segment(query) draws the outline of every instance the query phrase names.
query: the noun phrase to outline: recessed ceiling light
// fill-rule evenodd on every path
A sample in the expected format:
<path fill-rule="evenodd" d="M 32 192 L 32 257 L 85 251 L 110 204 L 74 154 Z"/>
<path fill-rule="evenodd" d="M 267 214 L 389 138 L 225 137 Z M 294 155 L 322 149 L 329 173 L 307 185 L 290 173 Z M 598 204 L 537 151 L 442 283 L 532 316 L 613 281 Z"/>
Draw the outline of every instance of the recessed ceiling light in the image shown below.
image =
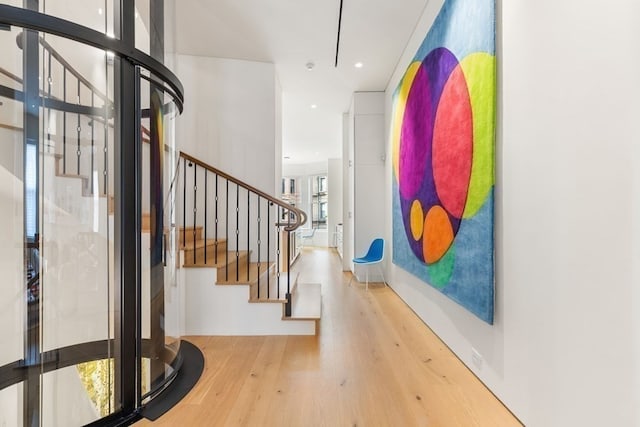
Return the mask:
<path fill-rule="evenodd" d="M 290 159 L 290 156 L 284 156 L 283 159 L 288 160 Z"/>
<path fill-rule="evenodd" d="M 365 65 L 361 62 L 356 62 L 354 65 L 355 68 L 361 68 Z"/>
<path fill-rule="evenodd" d="M 103 9 L 101 8 L 98 9 L 98 14 L 101 15 L 103 14 Z"/>
<path fill-rule="evenodd" d="M 315 109 L 317 108 L 317 105 L 316 104 L 312 104 L 310 107 L 310 108 Z"/>
<path fill-rule="evenodd" d="M 315 65 L 312 61 L 308 62 L 305 66 L 308 71 L 312 71 L 314 69 Z"/>

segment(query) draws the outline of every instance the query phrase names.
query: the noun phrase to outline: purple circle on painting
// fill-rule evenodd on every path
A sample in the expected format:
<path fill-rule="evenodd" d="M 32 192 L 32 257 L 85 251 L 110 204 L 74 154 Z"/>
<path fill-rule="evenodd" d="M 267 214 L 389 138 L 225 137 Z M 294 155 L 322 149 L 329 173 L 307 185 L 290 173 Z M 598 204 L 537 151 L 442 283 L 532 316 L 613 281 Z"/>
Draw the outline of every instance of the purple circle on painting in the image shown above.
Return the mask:
<path fill-rule="evenodd" d="M 444 87 L 458 62 L 452 52 L 445 48 L 437 48 L 430 52 L 422 62 L 415 76 L 408 94 L 401 128 L 399 154 L 399 189 L 403 219 L 406 234 L 413 252 L 418 258 L 424 261 L 422 238 L 416 241 L 412 235 L 410 227 L 410 208 L 414 200 L 419 200 L 422 205 L 424 212 L 428 212 L 430 208 L 441 203 L 437 195 L 433 173 L 432 154 L 433 135 L 436 113 Z M 456 234 L 459 226 L 459 220 L 452 220 L 452 225 Z"/>
<path fill-rule="evenodd" d="M 408 95 L 401 129 L 399 159 L 399 188 L 401 197 L 408 200 L 414 198 L 421 186 L 425 175 L 425 169 L 430 159 L 430 153 L 433 125 L 431 118 L 433 116 L 429 80 L 423 63 L 415 76 Z"/>

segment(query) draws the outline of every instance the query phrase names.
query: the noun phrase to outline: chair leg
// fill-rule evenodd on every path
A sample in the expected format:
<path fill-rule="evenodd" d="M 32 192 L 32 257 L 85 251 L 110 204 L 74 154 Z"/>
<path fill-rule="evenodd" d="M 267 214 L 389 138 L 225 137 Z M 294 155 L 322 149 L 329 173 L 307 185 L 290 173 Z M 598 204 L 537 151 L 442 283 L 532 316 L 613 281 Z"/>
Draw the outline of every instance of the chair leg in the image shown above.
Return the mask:
<path fill-rule="evenodd" d="M 385 286 L 389 286 L 385 279 L 383 270 L 381 266 L 379 264 L 378 267 L 380 271 L 381 275 L 383 279 L 383 284 L 384 282 Z"/>
<path fill-rule="evenodd" d="M 368 267 L 366 267 L 366 271 L 365 275 L 366 279 L 366 286 L 365 288 L 367 292 L 368 290 Z"/>

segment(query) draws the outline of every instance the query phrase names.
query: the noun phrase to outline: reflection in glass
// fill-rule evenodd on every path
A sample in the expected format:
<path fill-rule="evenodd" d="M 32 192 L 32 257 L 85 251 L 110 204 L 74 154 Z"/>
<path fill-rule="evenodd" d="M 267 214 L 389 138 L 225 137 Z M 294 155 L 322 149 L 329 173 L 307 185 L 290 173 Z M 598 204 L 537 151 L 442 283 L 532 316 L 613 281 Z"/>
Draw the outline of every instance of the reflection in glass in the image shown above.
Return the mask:
<path fill-rule="evenodd" d="M 40 41 L 40 51 L 43 64 L 41 79 L 44 98 L 40 113 L 42 125 L 39 179 L 42 204 L 40 227 L 40 273 L 41 351 L 45 352 L 95 341 L 104 355 L 111 352 L 113 313 L 113 185 L 110 179 L 113 173 L 114 130 L 113 103 L 113 66 L 104 51 L 55 36 L 48 35 Z M 42 377 L 42 400 L 55 399 L 51 394 L 67 387 L 73 388 L 87 380 L 85 373 L 99 374 L 83 384 L 81 396 L 91 402 L 92 397 L 102 401 L 99 408 L 92 404 L 92 421 L 114 411 L 112 362 L 100 365 L 92 361 L 94 369 L 84 366 L 59 372 L 52 372 Z M 56 425 L 60 408 L 44 405 L 42 412 L 43 425 Z M 48 99 L 64 102 L 61 108 L 48 108 Z"/>
<path fill-rule="evenodd" d="M 160 389 L 172 378 L 180 343 L 180 329 L 181 301 L 177 285 L 177 257 L 175 207 L 175 185 L 177 158 L 175 148 L 175 118 L 178 111 L 169 95 L 165 94 L 161 88 L 144 79 L 141 81 L 143 160 L 142 194 L 149 195 L 142 200 L 143 219 L 142 240 L 143 253 L 142 290 L 142 339 L 143 356 L 149 358 L 148 368 L 143 366 L 143 373 L 149 373 L 141 378 L 143 388 L 149 388 L 152 393 Z M 143 391 L 143 397 L 149 397 Z"/>
<path fill-rule="evenodd" d="M 108 34 L 113 34 L 114 10 L 113 0 L 47 0 L 45 1 L 40 1 L 40 12 L 77 23 L 103 33 Z"/>

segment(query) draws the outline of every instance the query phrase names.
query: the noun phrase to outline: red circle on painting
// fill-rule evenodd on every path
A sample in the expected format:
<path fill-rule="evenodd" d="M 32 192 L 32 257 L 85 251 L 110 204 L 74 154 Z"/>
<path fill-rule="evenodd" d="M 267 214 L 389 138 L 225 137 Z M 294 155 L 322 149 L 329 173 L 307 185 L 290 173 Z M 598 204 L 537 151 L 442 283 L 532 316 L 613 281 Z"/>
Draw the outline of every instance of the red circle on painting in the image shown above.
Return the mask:
<path fill-rule="evenodd" d="M 433 137 L 433 150 L 432 154 L 434 179 L 437 193 L 442 205 L 451 216 L 458 218 L 462 218 L 465 206 L 471 173 L 473 150 L 473 124 L 472 109 L 468 89 L 462 69 L 459 64 L 451 74 L 445 86 L 437 109 Z"/>

